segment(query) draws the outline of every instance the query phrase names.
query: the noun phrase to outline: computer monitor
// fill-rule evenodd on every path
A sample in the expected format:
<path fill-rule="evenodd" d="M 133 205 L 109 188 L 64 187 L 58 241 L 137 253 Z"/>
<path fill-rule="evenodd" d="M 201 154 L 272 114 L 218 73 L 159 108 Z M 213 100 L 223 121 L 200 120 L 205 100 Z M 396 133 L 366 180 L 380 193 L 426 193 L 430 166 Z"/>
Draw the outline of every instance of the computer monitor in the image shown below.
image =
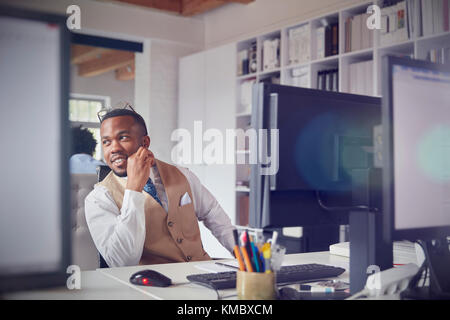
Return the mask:
<path fill-rule="evenodd" d="M 352 177 L 352 172 L 356 169 L 372 168 L 373 164 L 373 128 L 381 123 L 381 99 L 373 97 L 263 83 L 255 85 L 253 96 L 252 129 L 278 129 L 279 144 L 278 149 L 278 173 L 269 176 L 261 174 L 262 163 L 251 165 L 250 194 L 250 212 L 249 223 L 251 227 L 263 229 L 294 226 L 312 227 L 332 225 L 336 226 L 348 224 L 348 212 L 357 204 L 352 202 L 352 194 L 356 181 Z M 328 245 L 339 241 L 339 236 L 329 239 L 321 249 L 328 250 Z M 323 231 L 318 238 L 326 239 L 328 235 Z M 272 143 L 268 141 L 267 145 L 269 149 Z"/>
<path fill-rule="evenodd" d="M 70 209 L 69 160 L 70 141 L 68 116 L 69 60 L 69 33 L 66 27 L 66 17 L 4 7 L 0 7 L 0 133 L 2 181 L 0 188 L 0 292 L 56 285 L 64 285 L 68 276 L 66 272 L 71 260 L 71 232 Z"/>
<path fill-rule="evenodd" d="M 386 57 L 383 63 L 383 97 L 382 110 L 384 146 L 383 155 L 383 186 L 384 238 L 390 240 L 421 240 L 430 272 L 431 290 L 439 296 L 443 291 L 450 299 L 450 252 L 447 238 L 450 234 L 450 66 L 423 61 L 390 57 Z"/>

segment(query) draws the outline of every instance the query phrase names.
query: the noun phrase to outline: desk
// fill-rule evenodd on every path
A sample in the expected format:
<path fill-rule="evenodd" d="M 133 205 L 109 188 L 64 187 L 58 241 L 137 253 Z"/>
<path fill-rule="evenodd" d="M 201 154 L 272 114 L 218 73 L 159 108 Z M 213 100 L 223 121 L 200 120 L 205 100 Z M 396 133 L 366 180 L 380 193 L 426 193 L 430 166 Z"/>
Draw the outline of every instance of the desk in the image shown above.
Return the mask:
<path fill-rule="evenodd" d="M 123 299 L 178 300 L 214 300 L 218 298 L 214 290 L 190 282 L 186 279 L 186 275 L 206 273 L 195 266 L 204 262 L 195 262 L 164 264 L 103 269 L 98 269 L 94 271 L 82 271 L 81 276 L 81 290 L 70 290 L 66 288 L 57 288 L 33 291 L 12 293 L 5 295 L 5 299 L 44 299 L 48 300 L 57 299 Z M 338 277 L 344 281 L 349 281 L 349 258 L 332 255 L 327 252 L 312 253 L 292 254 L 285 256 L 284 265 L 315 263 L 330 265 L 345 268 L 346 272 Z M 166 288 L 135 286 L 129 283 L 129 278 L 133 273 L 148 268 L 158 271 L 172 279 L 173 285 Z M 235 289 L 219 290 L 220 297 L 227 299 L 237 299 Z M 223 263 L 230 260 L 218 260 Z"/>

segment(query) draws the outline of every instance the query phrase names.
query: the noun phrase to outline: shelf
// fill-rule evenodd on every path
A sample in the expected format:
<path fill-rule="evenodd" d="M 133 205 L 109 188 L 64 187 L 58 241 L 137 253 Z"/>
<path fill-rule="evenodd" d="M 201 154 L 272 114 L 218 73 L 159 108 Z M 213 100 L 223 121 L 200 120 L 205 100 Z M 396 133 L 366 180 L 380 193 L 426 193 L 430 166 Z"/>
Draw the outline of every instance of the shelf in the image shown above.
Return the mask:
<path fill-rule="evenodd" d="M 356 51 L 348 52 L 340 54 L 340 57 L 345 58 L 353 57 L 366 56 L 373 53 L 374 49 L 375 48 L 366 48 L 368 49 L 364 49 Z"/>
<path fill-rule="evenodd" d="M 380 47 L 378 47 L 378 50 L 384 50 L 389 51 L 387 50 L 394 49 L 392 50 L 407 48 L 412 47 L 413 49 L 414 45 L 414 40 L 410 40 L 412 39 L 405 41 L 384 46 Z"/>
<path fill-rule="evenodd" d="M 273 73 L 279 73 L 281 70 L 282 69 L 278 67 L 278 68 L 268 70 L 259 72 L 258 75 L 260 76 L 269 75 Z"/>
<path fill-rule="evenodd" d="M 332 55 L 334 56 L 329 56 L 324 58 L 318 59 L 311 61 L 311 64 L 315 64 L 324 63 L 332 62 L 336 61 L 336 63 L 339 59 L 339 55 Z"/>
<path fill-rule="evenodd" d="M 250 188 L 246 186 L 236 186 L 236 192 L 250 192 Z"/>
<path fill-rule="evenodd" d="M 311 64 L 311 61 L 306 62 L 293 64 L 288 65 L 283 67 L 283 69 L 291 69 L 307 67 Z"/>
<path fill-rule="evenodd" d="M 244 112 L 240 113 L 238 113 L 237 112 L 236 117 L 247 117 L 251 116 L 251 113 L 249 112 Z"/>
<path fill-rule="evenodd" d="M 240 75 L 242 76 L 237 76 L 237 80 L 245 80 L 253 78 L 256 78 L 258 74 L 259 73 L 250 73 L 252 74 Z"/>
<path fill-rule="evenodd" d="M 443 31 L 445 32 L 429 35 L 420 37 L 415 40 L 418 42 L 420 42 L 430 40 L 434 40 L 438 38 L 443 37 L 450 36 L 450 31 Z"/>

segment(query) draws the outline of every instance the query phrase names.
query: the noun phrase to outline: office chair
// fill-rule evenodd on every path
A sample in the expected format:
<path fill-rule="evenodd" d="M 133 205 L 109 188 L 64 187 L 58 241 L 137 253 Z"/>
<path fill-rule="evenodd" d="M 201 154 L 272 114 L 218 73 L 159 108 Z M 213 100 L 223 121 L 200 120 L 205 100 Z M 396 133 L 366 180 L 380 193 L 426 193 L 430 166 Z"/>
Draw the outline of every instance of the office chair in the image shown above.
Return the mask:
<path fill-rule="evenodd" d="M 97 174 L 97 181 L 100 182 L 108 175 L 111 170 L 108 166 L 106 166 L 100 165 L 102 166 L 97 166 L 97 170 L 96 168 Z M 100 268 L 109 268 L 109 267 L 105 260 L 100 253 L 101 252 L 98 252 Z"/>

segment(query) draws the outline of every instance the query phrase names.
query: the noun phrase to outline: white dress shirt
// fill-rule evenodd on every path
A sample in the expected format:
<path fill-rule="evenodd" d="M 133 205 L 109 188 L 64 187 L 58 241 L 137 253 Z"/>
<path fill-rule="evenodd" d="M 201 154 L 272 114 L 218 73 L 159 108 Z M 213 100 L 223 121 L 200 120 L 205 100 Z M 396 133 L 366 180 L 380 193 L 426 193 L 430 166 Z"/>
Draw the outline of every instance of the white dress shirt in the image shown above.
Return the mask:
<path fill-rule="evenodd" d="M 145 217 L 144 208 L 145 196 L 141 193 L 127 189 L 125 191 L 121 211 L 117 206 L 110 192 L 104 186 L 98 185 L 88 194 L 85 200 L 85 212 L 87 224 L 96 247 L 110 267 L 116 267 L 137 265 L 141 257 L 145 240 Z M 234 244 L 233 231 L 234 227 L 229 218 L 212 194 L 203 186 L 198 178 L 188 169 L 181 167 L 176 167 L 186 176 L 192 192 L 194 209 L 199 221 L 203 221 L 204 225 L 209 229 L 222 245 L 232 253 Z M 166 212 L 168 211 L 168 201 L 164 187 L 156 165 L 150 169 L 150 176 L 155 186 L 158 195 Z"/>

